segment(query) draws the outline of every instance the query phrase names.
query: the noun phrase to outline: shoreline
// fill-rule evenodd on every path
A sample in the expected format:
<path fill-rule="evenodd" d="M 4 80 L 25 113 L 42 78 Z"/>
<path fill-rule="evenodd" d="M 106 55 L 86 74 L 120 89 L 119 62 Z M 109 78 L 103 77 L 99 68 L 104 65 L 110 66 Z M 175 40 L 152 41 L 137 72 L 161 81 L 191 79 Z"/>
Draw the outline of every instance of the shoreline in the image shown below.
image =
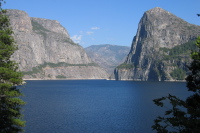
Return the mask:
<path fill-rule="evenodd" d="M 128 80 L 122 79 L 122 80 L 108 79 L 103 79 L 105 78 L 100 79 L 88 78 L 83 79 L 85 78 L 81 79 L 72 78 L 70 79 L 23 79 L 24 81 L 28 81 L 41 80 L 41 81 L 44 80 L 48 80 L 46 81 L 50 80 L 54 81 L 52 80 L 103 80 L 118 81 L 130 81 L 145 82 L 186 82 L 186 80 L 171 80 L 157 81 L 150 81 L 136 80 L 130 80 L 126 79 Z"/>
<path fill-rule="evenodd" d="M 94 78 L 88 79 L 89 78 L 85 79 L 23 79 L 24 81 L 33 80 L 109 80 L 107 79 L 92 79 Z"/>

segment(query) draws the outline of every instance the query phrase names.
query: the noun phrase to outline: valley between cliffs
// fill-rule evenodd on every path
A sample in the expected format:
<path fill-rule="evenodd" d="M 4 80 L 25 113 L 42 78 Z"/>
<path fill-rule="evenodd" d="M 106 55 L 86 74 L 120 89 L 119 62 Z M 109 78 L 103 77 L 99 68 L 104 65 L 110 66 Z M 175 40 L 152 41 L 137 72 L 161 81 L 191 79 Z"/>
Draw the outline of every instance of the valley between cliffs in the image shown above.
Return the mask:
<path fill-rule="evenodd" d="M 71 40 L 67 30 L 57 21 L 47 19 L 30 17 L 26 12 L 18 10 L 8 10 L 7 13 L 14 33 L 13 35 L 18 49 L 11 58 L 19 64 L 19 69 L 24 75 L 24 79 L 34 80 L 35 79 L 45 80 L 60 79 L 108 79 L 109 75 L 102 67 L 106 68 L 109 73 L 112 71 L 112 67 L 117 65 L 116 61 L 120 62 L 117 55 L 112 55 L 113 58 L 107 58 L 106 54 L 112 54 L 111 46 L 105 45 L 102 49 L 107 49 L 107 51 L 99 52 L 104 55 L 101 55 L 95 52 L 101 51 L 101 48 L 98 49 L 91 47 L 86 50 L 97 49 L 87 53 L 82 47 Z M 195 42 L 196 37 L 200 35 L 200 26 L 194 25 L 189 23 L 167 11 L 161 8 L 157 7 L 145 12 L 139 23 L 137 32 L 133 39 L 130 51 L 122 64 L 116 67 L 109 79 L 122 80 L 149 81 L 178 81 L 183 80 L 189 72 L 188 67 L 191 61 L 190 55 L 191 51 L 196 49 Z M 92 60 L 88 55 L 93 56 Z M 95 61 L 101 65 L 97 65 L 94 61 Z"/>

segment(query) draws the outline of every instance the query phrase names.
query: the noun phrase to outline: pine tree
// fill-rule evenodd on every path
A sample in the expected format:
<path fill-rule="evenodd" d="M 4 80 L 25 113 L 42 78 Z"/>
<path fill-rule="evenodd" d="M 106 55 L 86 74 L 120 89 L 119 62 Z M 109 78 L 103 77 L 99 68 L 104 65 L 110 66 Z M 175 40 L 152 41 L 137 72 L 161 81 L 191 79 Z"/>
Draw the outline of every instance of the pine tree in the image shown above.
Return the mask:
<path fill-rule="evenodd" d="M 152 127 L 153 130 L 157 130 L 158 133 L 166 133 L 170 132 L 177 133 L 175 132 L 184 133 L 199 133 L 200 131 L 200 37 L 198 37 L 196 41 L 196 46 L 198 47 L 198 51 L 192 52 L 191 56 L 193 60 L 190 67 L 189 68 L 191 72 L 192 73 L 186 77 L 188 91 L 190 91 L 194 93 L 185 100 L 181 100 L 175 96 L 170 95 L 165 97 L 159 98 L 154 100 L 154 103 L 158 106 L 164 107 L 162 106 L 164 106 L 164 102 L 162 102 L 167 100 L 171 104 L 172 108 L 166 111 L 165 112 L 165 116 L 163 117 L 159 116 L 154 120 L 154 124 Z"/>
<path fill-rule="evenodd" d="M 24 127 L 25 123 L 26 122 L 22 120 L 22 116 L 21 111 L 22 107 L 25 103 L 24 101 L 20 99 L 20 96 L 22 96 L 22 94 L 18 88 L 17 87 L 17 86 L 22 84 L 22 75 L 19 71 L 18 73 L 18 69 L 17 65 L 19 65 L 10 59 L 12 55 L 15 51 L 17 48 L 15 44 L 13 36 L 12 37 L 13 32 L 10 26 L 8 17 L 6 15 L 6 10 L 0 9 L 0 133 L 14 133 L 21 132 L 23 131 L 22 127 Z M 1 7 L 4 0 L 0 0 L 0 7 Z"/>

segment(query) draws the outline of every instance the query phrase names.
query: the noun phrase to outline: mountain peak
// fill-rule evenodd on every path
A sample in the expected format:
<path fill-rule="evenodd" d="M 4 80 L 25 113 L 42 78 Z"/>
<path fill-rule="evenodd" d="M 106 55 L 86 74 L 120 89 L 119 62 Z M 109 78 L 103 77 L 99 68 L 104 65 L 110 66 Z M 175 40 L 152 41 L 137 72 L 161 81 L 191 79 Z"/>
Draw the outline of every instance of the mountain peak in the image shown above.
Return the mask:
<path fill-rule="evenodd" d="M 182 45 L 190 41 L 195 39 L 200 33 L 200 26 L 193 25 L 187 22 L 173 14 L 159 7 L 156 7 L 145 12 L 140 21 L 138 25 L 138 29 L 136 35 L 133 40 L 132 44 L 131 49 L 126 59 L 125 64 L 115 69 L 115 77 L 116 79 L 148 80 L 157 79 L 155 80 L 171 79 L 170 74 L 175 70 L 174 67 L 170 67 L 170 63 L 173 60 L 161 61 L 164 59 L 163 52 L 160 52 L 163 48 L 168 49 L 172 49 L 176 46 Z M 167 74 L 163 77 L 159 75 L 162 73 L 166 73 L 165 70 L 167 70 Z M 183 60 L 182 65 L 184 67 L 184 59 L 180 59 Z M 177 57 L 179 60 L 182 55 Z M 168 62 L 169 65 L 164 65 Z M 157 70 L 161 71 L 158 74 Z M 162 65 L 159 66 L 160 62 Z M 154 75 L 156 72 L 157 76 Z M 165 54 L 168 55 L 168 53 Z M 179 67 L 176 68 L 179 69 Z"/>
<path fill-rule="evenodd" d="M 146 12 L 153 13 L 162 13 L 164 12 L 167 13 L 165 12 L 169 13 L 169 12 L 159 7 L 155 7 L 155 8 L 149 10 Z"/>

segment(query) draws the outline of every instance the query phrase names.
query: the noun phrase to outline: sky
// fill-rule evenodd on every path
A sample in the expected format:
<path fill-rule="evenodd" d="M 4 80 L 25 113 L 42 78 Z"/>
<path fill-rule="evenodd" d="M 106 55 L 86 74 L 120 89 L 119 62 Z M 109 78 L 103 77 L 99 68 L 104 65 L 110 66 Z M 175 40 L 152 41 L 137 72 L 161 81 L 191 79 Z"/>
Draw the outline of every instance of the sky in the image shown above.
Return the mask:
<path fill-rule="evenodd" d="M 156 7 L 160 7 L 168 11 L 190 23 L 200 25 L 200 17 L 197 17 L 196 13 L 200 13 L 200 0 L 5 0 L 7 4 L 3 4 L 2 9 L 16 9 L 26 11 L 30 17 L 35 17 L 48 19 L 55 20 L 59 21 L 67 30 L 71 38 L 74 42 L 78 43 L 85 48 L 91 45 L 108 44 L 126 46 L 131 46 L 133 38 L 136 34 L 139 22 L 145 11 L 149 10 Z"/>

